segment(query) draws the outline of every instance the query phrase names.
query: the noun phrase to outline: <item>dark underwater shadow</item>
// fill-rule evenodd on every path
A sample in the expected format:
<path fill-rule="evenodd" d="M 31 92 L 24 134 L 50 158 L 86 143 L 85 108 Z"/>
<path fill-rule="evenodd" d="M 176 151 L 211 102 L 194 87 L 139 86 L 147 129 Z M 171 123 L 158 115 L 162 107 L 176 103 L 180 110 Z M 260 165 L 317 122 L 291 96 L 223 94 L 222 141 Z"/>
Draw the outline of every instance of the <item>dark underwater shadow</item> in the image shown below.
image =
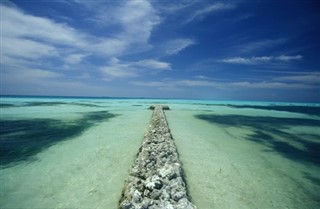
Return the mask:
<path fill-rule="evenodd" d="M 202 114 L 194 116 L 197 118 L 212 123 L 225 126 L 242 127 L 247 127 L 253 130 L 253 133 L 244 138 L 247 140 L 265 145 L 267 149 L 277 153 L 286 158 L 301 163 L 311 163 L 320 166 L 320 135 L 312 134 L 312 141 L 307 135 L 291 134 L 282 130 L 283 128 L 295 126 L 307 126 L 316 128 L 320 128 L 320 120 L 299 118 L 289 118 L 267 117 L 246 116 L 240 115 L 215 115 L 211 114 L 209 115 Z M 319 140 L 315 143 L 315 137 Z M 297 143 L 301 146 L 296 146 Z"/>
<path fill-rule="evenodd" d="M 304 173 L 304 177 L 308 179 L 314 184 L 320 186 L 320 178 L 319 177 L 315 177 L 310 174 L 311 173 L 305 172 Z M 319 200 L 320 202 L 320 199 Z"/>
<path fill-rule="evenodd" d="M 224 106 L 228 107 L 241 109 L 246 108 L 258 109 L 267 110 L 283 111 L 296 113 L 300 113 L 310 115 L 320 116 L 320 106 L 315 106 L 291 105 L 269 105 L 265 106 L 261 105 L 243 105 L 223 104 L 203 104 L 201 105 L 210 106 Z"/>
<path fill-rule="evenodd" d="M 1 103 L 0 101 L 0 108 L 18 107 L 34 107 L 49 106 L 53 106 L 70 105 L 74 105 L 86 107 L 100 107 L 104 108 L 109 106 L 103 105 L 99 105 L 91 103 L 77 102 L 42 102 L 38 101 L 36 102 L 26 102 L 19 104 Z"/>
<path fill-rule="evenodd" d="M 53 145 L 59 142 L 70 139 L 81 134 L 81 133 L 95 124 L 117 116 L 117 115 L 103 111 L 93 112 L 85 113 L 81 119 L 72 121 L 68 121 L 49 119 L 34 119 L 4 120 L 0 120 L 0 157 L 1 167 L 6 167 L 15 165 L 17 163 L 28 160 L 32 160 L 32 156 Z"/>
<path fill-rule="evenodd" d="M 0 103 L 0 108 L 4 108 L 15 107 L 15 105 L 7 103 Z"/>

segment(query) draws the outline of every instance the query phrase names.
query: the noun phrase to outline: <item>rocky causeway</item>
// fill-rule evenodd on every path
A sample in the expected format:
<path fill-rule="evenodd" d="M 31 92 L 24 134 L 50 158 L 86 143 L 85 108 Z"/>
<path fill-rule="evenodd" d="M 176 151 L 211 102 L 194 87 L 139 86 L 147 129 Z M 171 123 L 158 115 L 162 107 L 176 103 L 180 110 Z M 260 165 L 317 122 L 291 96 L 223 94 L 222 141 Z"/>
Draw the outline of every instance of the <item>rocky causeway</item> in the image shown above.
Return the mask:
<path fill-rule="evenodd" d="M 175 144 L 170 132 L 164 113 L 163 109 L 169 110 L 168 106 L 154 105 L 149 108 L 154 110 L 150 126 L 147 132 L 144 136 L 137 158 L 134 163 L 129 172 L 129 176 L 125 183 L 122 195 L 119 204 L 119 209 L 197 209 L 190 201 L 187 192 L 187 187 L 183 172 L 182 167 Z"/>

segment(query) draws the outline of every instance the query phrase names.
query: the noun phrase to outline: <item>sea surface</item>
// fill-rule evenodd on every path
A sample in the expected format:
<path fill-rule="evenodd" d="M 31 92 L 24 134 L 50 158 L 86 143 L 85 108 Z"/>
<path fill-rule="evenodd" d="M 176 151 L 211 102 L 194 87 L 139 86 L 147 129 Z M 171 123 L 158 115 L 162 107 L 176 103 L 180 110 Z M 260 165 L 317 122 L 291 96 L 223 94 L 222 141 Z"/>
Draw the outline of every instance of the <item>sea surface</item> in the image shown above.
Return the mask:
<path fill-rule="evenodd" d="M 167 104 L 171 109 L 165 113 L 183 165 L 190 197 L 198 209 L 266 209 L 270 208 L 285 209 L 320 209 L 320 104 L 257 102 L 212 101 L 208 100 L 123 99 L 107 98 L 26 97 L 0 97 L 0 193 L 0 209 L 57 209 L 75 208 L 84 209 L 117 209 L 122 190 L 130 167 L 134 162 L 144 135 L 148 128 L 153 112 L 147 108 L 153 104 Z"/>

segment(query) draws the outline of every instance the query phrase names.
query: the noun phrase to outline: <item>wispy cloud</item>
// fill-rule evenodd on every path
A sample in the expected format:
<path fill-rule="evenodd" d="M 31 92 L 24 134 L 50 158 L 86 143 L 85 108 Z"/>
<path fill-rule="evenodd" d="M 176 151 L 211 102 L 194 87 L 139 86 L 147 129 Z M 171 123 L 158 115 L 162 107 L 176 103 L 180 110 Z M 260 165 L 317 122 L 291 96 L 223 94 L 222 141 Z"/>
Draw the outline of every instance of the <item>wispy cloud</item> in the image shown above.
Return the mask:
<path fill-rule="evenodd" d="M 279 38 L 277 39 L 267 39 L 263 40 L 251 41 L 237 45 L 233 47 L 232 48 L 240 53 L 250 53 L 268 49 L 284 44 L 289 40 L 285 38 Z"/>
<path fill-rule="evenodd" d="M 238 23 L 244 21 L 253 17 L 254 17 L 254 14 L 241 14 L 241 15 L 234 17 L 233 17 L 231 21 L 234 23 Z"/>
<path fill-rule="evenodd" d="M 71 94 L 75 95 L 88 93 L 87 89 L 95 89 L 101 96 L 106 94 L 105 88 L 94 85 L 97 81 L 101 83 L 101 79 L 110 80 L 118 78 L 130 78 L 145 75 L 152 75 L 172 68 L 170 63 L 150 58 L 130 62 L 117 58 L 152 49 L 152 45 L 149 40 L 153 30 L 161 21 L 157 12 L 148 1 L 127 1 L 111 4 L 106 4 L 102 2 L 82 1 L 73 2 L 65 1 L 70 6 L 74 6 L 74 3 L 85 5 L 82 9 L 87 10 L 84 15 L 88 18 L 95 17 L 98 24 L 106 31 L 112 31 L 112 33 L 94 33 L 90 30 L 85 30 L 71 26 L 72 21 L 63 23 L 53 19 L 33 15 L 22 10 L 14 5 L 0 4 L 2 29 L 1 33 L 2 39 L 1 50 L 2 54 L 1 64 L 3 68 L 1 72 L 1 82 L 5 87 L 5 92 L 9 93 L 20 92 L 26 93 L 30 90 L 38 94 L 55 94 L 54 89 L 66 87 L 66 92 L 56 94 Z M 83 20 L 80 24 L 86 24 L 89 20 Z M 77 71 L 67 71 L 62 69 L 76 69 Z M 99 16 L 102 12 L 109 15 Z M 112 15 L 112 22 L 107 20 Z M 109 85 L 105 81 L 103 85 Z"/>
<path fill-rule="evenodd" d="M 35 69 L 26 68 L 22 69 L 15 69 L 15 71 L 12 71 L 2 70 L 1 75 L 1 82 L 4 83 L 12 82 L 15 83 L 22 83 L 20 84 L 29 83 L 47 83 L 43 81 L 47 81 L 49 80 L 63 78 L 63 75 L 59 73 L 53 72 L 48 70 L 40 69 Z"/>
<path fill-rule="evenodd" d="M 199 75 L 195 76 L 196 79 L 207 80 L 212 80 L 212 78 L 207 76 Z"/>
<path fill-rule="evenodd" d="M 228 58 L 221 60 L 221 62 L 235 64 L 259 64 L 263 62 L 267 62 L 271 60 L 271 57 L 265 56 L 261 57 L 253 57 L 249 58 L 237 57 Z"/>
<path fill-rule="evenodd" d="M 107 4 L 102 1 L 79 1 L 77 0 L 76 3 L 80 4 L 85 6 L 89 12 L 88 19 L 92 21 L 100 27 L 100 28 L 111 29 L 113 33 L 112 35 L 115 39 L 123 42 L 127 46 L 134 44 L 144 44 L 148 45 L 148 40 L 151 34 L 154 27 L 161 23 L 161 19 L 157 12 L 153 7 L 150 2 L 146 0 L 136 1 L 113 2 L 112 4 Z M 148 48 L 145 45 L 144 48 Z"/>
<path fill-rule="evenodd" d="M 122 78 L 135 77 L 138 75 L 137 72 L 134 71 L 134 69 L 124 65 L 118 65 L 114 66 L 109 66 L 101 67 L 100 70 L 103 74 L 104 77 L 103 78 L 104 80 L 109 81 L 113 79 L 114 78 Z"/>
<path fill-rule="evenodd" d="M 207 87 L 215 89 L 241 90 L 250 89 L 290 89 L 288 90 L 297 89 L 315 89 L 317 86 L 298 82 L 293 83 L 276 81 L 268 80 L 270 81 L 260 81 L 256 82 L 242 81 L 238 81 L 222 82 L 209 80 L 199 79 L 185 79 L 181 80 L 161 81 L 141 82 L 143 81 L 135 81 L 131 84 L 139 86 L 158 87 L 167 87 L 169 86 L 174 88 L 193 87 Z"/>
<path fill-rule="evenodd" d="M 10 57 L 16 59 L 32 59 L 32 60 L 36 59 L 52 57 L 58 56 L 59 53 L 57 48 L 49 44 L 43 43 L 36 41 L 21 38 L 11 37 L 2 37 L 2 42 L 1 46 L 2 56 L 5 57 Z"/>
<path fill-rule="evenodd" d="M 151 69 L 163 70 L 167 70 L 171 69 L 171 64 L 167 62 L 163 62 L 158 60 L 151 59 L 147 59 L 145 60 L 141 60 L 137 62 L 132 63 L 129 65 L 140 67 Z"/>
<path fill-rule="evenodd" d="M 114 78 L 121 78 L 136 77 L 147 74 L 152 74 L 157 73 L 164 70 L 168 70 L 172 69 L 170 63 L 164 62 L 157 60 L 149 59 L 136 61 L 134 62 L 125 62 L 120 60 L 116 58 L 112 58 L 109 62 L 108 65 L 101 67 L 100 70 L 104 76 L 104 80 L 108 81 L 113 79 Z"/>
<path fill-rule="evenodd" d="M 114 12 L 115 19 L 119 21 L 119 24 L 123 27 L 123 31 L 119 37 L 124 36 L 125 40 L 129 40 L 131 42 L 146 43 L 148 40 L 154 27 L 160 23 L 160 18 L 150 3 L 150 2 L 142 0 L 143 1 L 126 1 L 125 5 L 119 8 L 119 10 Z"/>
<path fill-rule="evenodd" d="M 313 56 L 308 56 L 308 64 L 303 60 L 311 50 L 305 55 L 306 50 L 301 50 L 301 44 L 306 43 L 312 45 L 311 41 L 304 42 L 297 38 L 285 37 L 286 31 L 269 34 L 275 27 L 270 25 L 266 16 L 266 27 L 259 25 L 255 21 L 243 22 L 248 18 L 261 16 L 252 10 L 252 6 L 240 6 L 240 1 L 198 1 L 182 0 L 177 3 L 145 0 L 116 1 L 60 0 L 51 3 L 38 5 L 34 2 L 27 5 L 17 1 L 0 4 L 2 29 L 1 58 L 1 82 L 9 92 L 12 86 L 23 91 L 29 87 L 33 90 L 54 93 L 59 87 L 71 89 L 74 94 L 84 88 L 94 90 L 102 95 L 113 93 L 124 92 L 128 95 L 135 91 L 137 96 L 149 92 L 153 95 L 153 89 L 160 89 L 164 91 L 179 90 L 188 96 L 191 91 L 203 92 L 204 97 L 214 89 L 223 94 L 228 89 L 245 91 L 241 93 L 248 94 L 246 89 L 272 89 L 268 93 L 283 89 L 307 89 L 306 92 L 319 86 L 319 73 L 305 73 L 316 68 L 316 61 Z M 210 27 L 206 27 L 201 20 L 210 20 Z M 297 69 L 307 64 L 306 70 Z M 291 50 L 294 43 L 295 51 Z M 65 93 L 63 88 L 59 93 Z"/>
<path fill-rule="evenodd" d="M 206 73 L 215 71 L 222 70 L 223 68 L 223 66 L 215 60 L 210 58 L 211 59 L 208 59 L 200 60 L 186 67 L 186 71 L 191 71 L 189 72 L 196 71 L 202 71 L 202 73 Z"/>
<path fill-rule="evenodd" d="M 55 70 L 64 69 L 80 69 L 79 64 L 88 57 L 102 59 L 100 58 L 109 59 L 112 57 L 118 57 L 148 49 L 150 48 L 149 38 L 154 27 L 160 23 L 160 19 L 156 11 L 148 1 L 130 1 L 122 2 L 113 7 L 114 4 L 102 4 L 102 2 L 97 2 L 102 7 L 92 6 L 96 2 L 81 1 L 76 1 L 76 3 L 85 4 L 89 14 L 93 15 L 95 11 L 103 12 L 112 16 L 114 22 L 107 21 L 107 15 L 98 20 L 105 23 L 104 27 L 108 28 L 112 24 L 116 24 L 118 29 L 113 31 L 113 35 L 107 34 L 103 34 L 99 36 L 91 34 L 89 30 L 85 32 L 75 28 L 65 23 L 59 23 L 52 19 L 44 17 L 38 17 L 27 13 L 13 6 L 1 4 L 2 42 L 1 48 L 2 54 L 1 64 L 17 73 L 17 69 L 38 69 L 42 66 L 51 70 L 44 71 L 54 73 Z M 171 68 L 170 64 L 154 59 L 149 59 L 132 62 L 111 62 L 107 65 L 102 64 L 89 64 L 89 67 L 98 69 L 106 75 L 114 77 L 133 77 L 138 75 L 137 68 L 157 70 L 166 70 Z M 28 70 L 25 72 L 37 72 L 43 76 L 43 71 L 34 71 Z M 93 73 L 97 70 L 90 71 L 79 72 L 83 74 Z M 66 80 L 69 72 L 63 72 L 66 76 Z M 108 5 L 107 10 L 102 10 L 107 8 L 101 5 Z M 10 74 L 11 78 L 17 78 Z M 73 2 L 66 2 L 69 4 L 75 3 Z M 84 69 L 85 65 L 80 68 Z"/>
<path fill-rule="evenodd" d="M 163 46 L 164 50 L 164 53 L 168 55 L 173 55 L 177 54 L 181 51 L 190 46 L 196 44 L 196 42 L 195 41 L 191 39 L 180 38 L 178 39 L 174 39 L 169 41 Z"/>
<path fill-rule="evenodd" d="M 133 85 L 141 86 L 156 87 L 162 88 L 163 87 L 169 87 L 177 89 L 186 87 L 201 88 L 205 87 L 206 88 L 216 89 L 233 90 L 259 89 L 290 90 L 297 89 L 295 90 L 318 89 L 319 91 L 320 79 L 320 72 L 306 72 L 300 71 L 299 75 L 279 76 L 274 77 L 267 79 L 263 79 L 255 81 L 249 81 L 248 79 L 230 80 L 221 80 L 214 78 L 200 75 L 196 76 L 192 79 L 167 79 L 159 81 L 151 81 L 147 82 L 137 81 L 132 82 Z"/>
<path fill-rule="evenodd" d="M 141 81 L 133 81 L 130 83 L 137 86 L 150 87 L 169 87 L 167 86 L 171 87 L 176 86 L 175 83 L 171 82 L 163 81 L 147 81 L 149 82 Z"/>
<path fill-rule="evenodd" d="M 10 71 L 2 72 L 0 78 L 2 86 L 1 93 L 14 94 L 30 94 L 31 91 L 33 94 L 44 95 L 64 95 L 68 96 L 71 95 L 78 96 L 85 94 L 94 96 L 98 96 L 103 94 L 103 92 L 107 91 L 105 87 L 93 85 L 75 80 L 65 79 L 64 75 L 62 74 L 43 69 L 33 69 L 25 68 L 23 69 L 15 69 L 15 72 Z"/>
<path fill-rule="evenodd" d="M 68 55 L 65 59 L 65 62 L 68 64 L 76 64 L 81 63 L 84 58 L 90 55 L 86 54 L 82 54 L 78 53 L 76 54 L 72 54 Z"/>
<path fill-rule="evenodd" d="M 303 58 L 302 55 L 289 56 L 285 55 L 281 55 L 277 57 L 274 57 L 275 60 L 284 61 L 300 60 Z"/>
<path fill-rule="evenodd" d="M 9 59 L 18 61 L 22 59 L 39 61 L 40 58 L 58 57 L 65 53 L 64 49 L 67 48 L 79 49 L 84 48 L 84 45 L 88 44 L 85 35 L 66 25 L 58 23 L 46 18 L 33 16 L 25 13 L 16 8 L 0 5 L 2 13 L 1 15 L 2 19 L 1 21 L 2 25 L 2 48 L 3 56 Z M 11 63 L 2 63 L 6 65 Z"/>
<path fill-rule="evenodd" d="M 215 12 L 227 10 L 230 10 L 236 8 L 236 5 L 232 3 L 215 3 L 208 6 L 206 5 L 203 7 L 196 10 L 185 20 L 185 24 L 195 21 L 204 19 L 207 16 Z"/>
<path fill-rule="evenodd" d="M 167 1 L 163 4 L 160 4 L 163 2 L 158 2 L 154 1 L 154 3 L 156 3 L 160 11 L 165 13 L 167 14 L 171 14 L 175 13 L 180 12 L 180 11 L 192 6 L 193 5 L 194 5 L 198 2 L 194 1 L 186 1 L 180 0 L 182 1 L 171 1 L 173 2 Z"/>
<path fill-rule="evenodd" d="M 67 51 L 81 51 L 81 54 L 91 53 L 96 56 L 120 56 L 128 53 L 128 51 L 145 50 L 150 48 L 148 41 L 152 31 L 155 26 L 160 23 L 160 19 L 156 12 L 148 1 L 127 1 L 117 6 L 116 11 L 111 8 L 103 13 L 112 13 L 115 23 L 111 24 L 117 24 L 119 29 L 111 37 L 107 34 L 104 36 L 95 36 L 91 34 L 85 33 L 66 24 L 58 23 L 53 20 L 43 17 L 39 17 L 28 14 L 16 8 L 4 5 L 0 5 L 2 13 L 2 35 L 6 49 L 3 56 L 18 56 L 21 58 L 32 58 L 36 59 L 44 55 L 59 55 L 65 58 Z M 24 46 L 21 51 L 16 49 L 20 46 Z M 105 18 L 100 20 L 107 22 Z"/>
<path fill-rule="evenodd" d="M 316 84 L 320 85 L 320 72 L 310 72 L 306 73 L 300 73 L 300 75 L 282 76 L 274 78 L 273 80 L 285 82 L 296 82 L 308 84 Z"/>
<path fill-rule="evenodd" d="M 289 61 L 300 60 L 303 58 L 302 55 L 297 55 L 291 56 L 285 55 L 282 55 L 278 56 L 268 56 L 252 57 L 248 58 L 240 57 L 235 57 L 223 59 L 220 61 L 224 63 L 234 64 L 238 64 L 253 65 L 263 64 L 274 61 L 289 62 Z"/>
<path fill-rule="evenodd" d="M 63 45 L 81 46 L 83 42 L 83 38 L 81 34 L 71 27 L 60 23 L 57 23 L 47 18 L 39 17 L 27 14 L 16 8 L 10 7 L 4 5 L 0 5 L 2 13 L 2 28 L 4 29 L 2 32 L 2 36 L 7 37 L 23 38 L 28 39 L 28 38 L 37 39 L 40 41 L 58 44 Z"/>

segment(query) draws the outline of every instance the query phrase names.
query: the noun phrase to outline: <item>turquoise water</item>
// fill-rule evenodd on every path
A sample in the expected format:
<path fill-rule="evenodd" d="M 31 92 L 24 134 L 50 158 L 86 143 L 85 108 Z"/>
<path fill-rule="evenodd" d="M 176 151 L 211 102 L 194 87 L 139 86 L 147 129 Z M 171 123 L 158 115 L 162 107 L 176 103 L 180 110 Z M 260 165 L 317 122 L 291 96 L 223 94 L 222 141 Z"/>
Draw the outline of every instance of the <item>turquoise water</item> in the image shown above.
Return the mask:
<path fill-rule="evenodd" d="M 320 208 L 320 104 L 305 104 L 258 102 L 243 102 L 192 100 L 119 99 L 75 98 L 2 97 L 1 102 L 1 134 L 0 138 L 1 182 L 1 208 L 116 208 L 129 168 L 134 160 L 144 134 L 148 127 L 152 114 L 148 109 L 149 105 L 157 103 L 170 105 L 171 110 L 166 112 L 167 119 L 178 149 L 186 176 L 190 196 L 199 209 L 256 208 Z"/>

